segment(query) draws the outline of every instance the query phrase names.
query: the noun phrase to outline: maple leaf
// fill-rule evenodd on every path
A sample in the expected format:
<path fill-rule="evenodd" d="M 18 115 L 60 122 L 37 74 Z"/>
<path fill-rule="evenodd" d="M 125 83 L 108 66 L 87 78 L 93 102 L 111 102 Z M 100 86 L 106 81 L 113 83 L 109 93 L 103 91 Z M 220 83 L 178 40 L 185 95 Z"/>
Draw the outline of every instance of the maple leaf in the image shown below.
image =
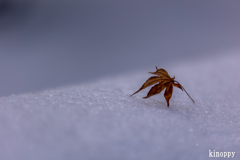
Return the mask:
<path fill-rule="evenodd" d="M 180 83 L 175 80 L 175 77 L 172 77 L 172 78 L 168 75 L 167 71 L 161 68 L 162 69 L 158 69 L 156 66 L 156 71 L 154 72 L 148 72 L 155 75 L 158 75 L 156 76 L 150 77 L 142 86 L 140 89 L 131 95 L 132 96 L 142 90 L 152 85 L 154 85 L 149 91 L 146 97 L 142 97 L 145 99 L 157 94 L 161 93 L 165 88 L 165 91 L 164 96 L 167 102 L 167 106 L 169 107 L 169 100 L 171 99 L 173 90 L 173 86 L 176 87 L 177 87 L 183 91 L 185 91 L 186 93 L 193 102 L 194 104 L 194 101 L 187 92 Z"/>

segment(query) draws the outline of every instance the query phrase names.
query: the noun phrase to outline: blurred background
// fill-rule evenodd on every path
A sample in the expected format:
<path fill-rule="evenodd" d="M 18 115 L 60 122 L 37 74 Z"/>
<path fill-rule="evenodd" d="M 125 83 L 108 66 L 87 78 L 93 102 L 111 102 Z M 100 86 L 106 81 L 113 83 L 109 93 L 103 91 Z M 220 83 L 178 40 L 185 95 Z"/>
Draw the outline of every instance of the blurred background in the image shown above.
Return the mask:
<path fill-rule="evenodd" d="M 212 56 L 217 56 L 220 51 L 239 48 L 240 40 L 240 1 L 236 0 L 227 1 L 225 0 L 203 0 L 199 1 L 185 0 L 162 0 L 158 1 L 154 0 L 113 0 L 23 0 L 0 0 L 0 97 L 28 92 L 32 92 L 54 87 L 85 82 L 95 80 L 102 77 L 142 69 L 150 66 L 153 70 L 156 65 L 161 66 L 181 61 L 190 61 L 198 58 Z"/>

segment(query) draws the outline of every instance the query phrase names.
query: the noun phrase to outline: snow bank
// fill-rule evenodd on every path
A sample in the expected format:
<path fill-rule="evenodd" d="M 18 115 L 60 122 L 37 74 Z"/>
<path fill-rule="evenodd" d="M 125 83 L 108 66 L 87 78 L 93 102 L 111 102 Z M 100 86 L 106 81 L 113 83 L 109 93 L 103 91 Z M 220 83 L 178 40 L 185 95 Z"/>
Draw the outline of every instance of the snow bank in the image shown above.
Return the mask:
<path fill-rule="evenodd" d="M 139 89 L 148 77 L 147 71 L 155 71 L 155 66 L 148 70 L 144 70 L 134 73 L 128 73 L 114 77 L 108 77 L 94 82 L 72 86 L 52 89 L 36 93 L 29 93 L 0 98 L 0 159 L 36 160 L 41 159 L 47 160 L 58 159 L 100 159 L 104 160 L 113 159 L 134 159 L 138 160 L 145 159 L 176 159 L 180 160 L 193 159 L 207 159 L 209 155 L 209 150 L 232 152 L 236 152 L 234 159 L 240 159 L 240 106 L 240 83 L 239 79 L 240 59 L 240 54 L 233 54 L 191 62 L 181 63 L 165 68 L 171 76 L 175 75 L 176 79 L 182 84 L 195 101 L 194 105 L 186 94 L 177 88 L 174 88 L 173 96 L 170 102 L 170 108 L 167 107 L 166 102 L 162 93 L 147 99 L 141 99 L 147 94 L 148 88 L 131 97 L 128 96 Z"/>

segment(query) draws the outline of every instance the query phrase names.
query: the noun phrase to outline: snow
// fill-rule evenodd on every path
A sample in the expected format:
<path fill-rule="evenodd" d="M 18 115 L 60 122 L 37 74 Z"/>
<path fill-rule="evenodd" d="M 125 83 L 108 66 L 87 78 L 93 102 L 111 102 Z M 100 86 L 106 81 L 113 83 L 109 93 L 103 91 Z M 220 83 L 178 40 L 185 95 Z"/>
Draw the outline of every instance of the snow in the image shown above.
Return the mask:
<path fill-rule="evenodd" d="M 195 101 L 194 105 L 186 94 L 177 88 L 174 89 L 169 109 L 162 93 L 147 99 L 141 99 L 147 94 L 148 88 L 129 98 L 132 93 L 139 89 L 146 79 L 151 75 L 146 72 L 155 70 L 155 65 L 144 70 L 108 77 L 77 85 L 55 88 L 33 93 L 28 93 L 0 98 L 0 159 L 36 160 L 69 159 L 100 159 L 104 160 L 117 159 L 130 159 L 134 160 L 149 159 L 177 159 L 181 160 L 192 159 L 208 159 L 209 149 L 221 152 L 236 152 L 234 159 L 239 159 L 240 137 L 240 101 L 239 97 L 240 93 L 239 68 L 240 56 L 237 52 L 216 57 L 210 57 L 193 61 L 180 62 L 176 64 L 170 64 L 165 69 L 181 83 Z"/>

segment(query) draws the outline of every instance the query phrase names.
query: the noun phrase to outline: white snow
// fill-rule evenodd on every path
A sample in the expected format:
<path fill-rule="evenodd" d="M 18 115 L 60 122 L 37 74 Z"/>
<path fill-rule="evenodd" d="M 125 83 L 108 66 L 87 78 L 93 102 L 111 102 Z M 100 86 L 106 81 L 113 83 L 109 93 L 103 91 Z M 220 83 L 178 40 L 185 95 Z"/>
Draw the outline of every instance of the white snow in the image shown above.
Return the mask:
<path fill-rule="evenodd" d="M 141 99 L 148 93 L 148 88 L 129 98 L 132 93 L 139 89 L 146 79 L 152 75 L 146 73 L 155 70 L 155 63 L 151 68 L 132 73 L 128 73 L 113 77 L 109 77 L 83 84 L 46 90 L 36 93 L 28 93 L 0 98 L 0 159 L 36 160 L 87 159 L 91 160 L 96 159 L 106 160 L 119 159 L 147 160 L 162 159 L 184 160 L 189 159 L 208 159 L 209 149 L 219 151 L 236 152 L 234 159 L 239 159 L 240 149 L 240 83 L 239 79 L 240 55 L 236 53 L 195 61 L 186 61 L 185 63 L 171 64 L 165 69 L 182 84 L 195 101 L 194 105 L 186 94 L 177 88 L 174 89 L 169 109 L 162 93 L 147 99 Z"/>

